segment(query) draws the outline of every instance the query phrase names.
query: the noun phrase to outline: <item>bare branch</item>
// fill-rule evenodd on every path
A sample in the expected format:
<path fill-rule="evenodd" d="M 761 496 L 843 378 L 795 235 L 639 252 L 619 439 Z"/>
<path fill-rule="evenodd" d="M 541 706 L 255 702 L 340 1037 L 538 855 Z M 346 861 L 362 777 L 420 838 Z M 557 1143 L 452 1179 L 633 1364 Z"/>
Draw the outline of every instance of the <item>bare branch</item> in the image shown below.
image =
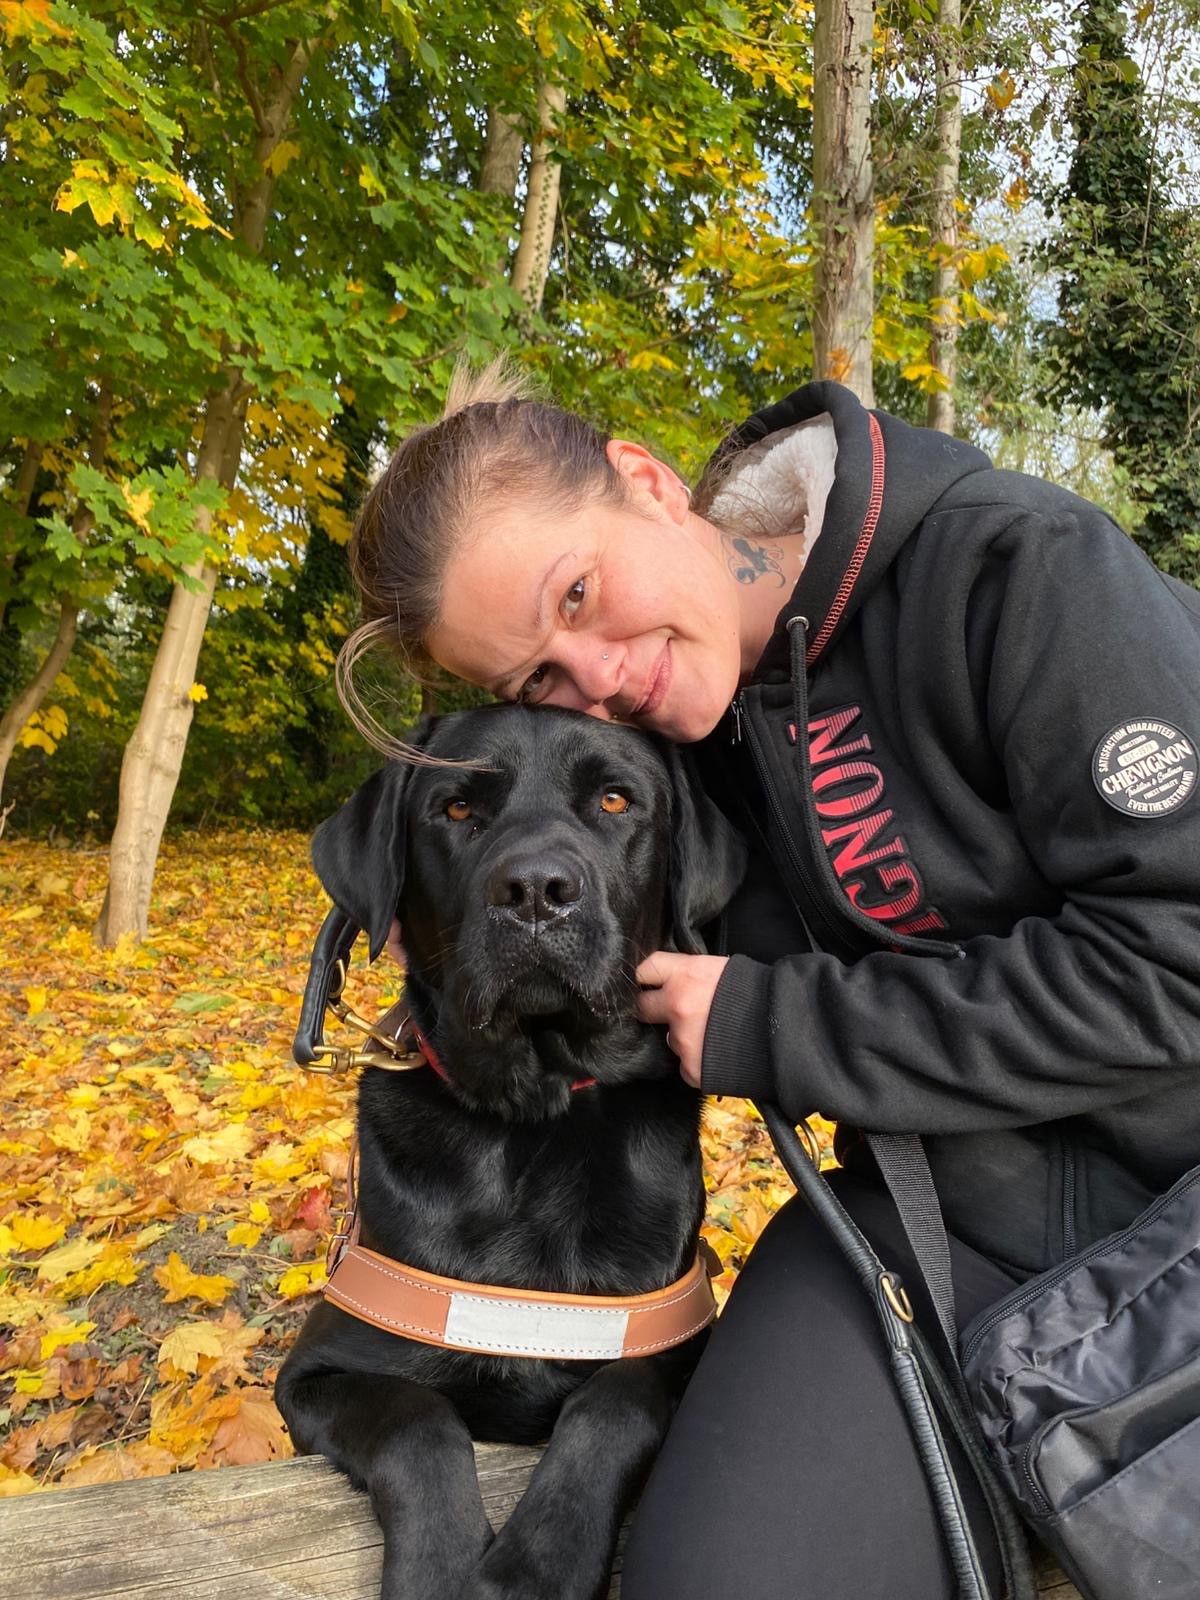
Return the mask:
<path fill-rule="evenodd" d="M 243 89 L 257 128 L 261 134 L 266 134 L 267 127 L 261 102 L 251 76 L 245 43 L 232 25 L 222 21 L 221 26 L 235 52 L 238 63 L 238 79 Z"/>
<path fill-rule="evenodd" d="M 258 3 L 248 5 L 220 15 L 215 20 L 223 26 L 247 19 L 254 16 L 262 14 L 290 3 L 290 0 L 258 0 Z"/>

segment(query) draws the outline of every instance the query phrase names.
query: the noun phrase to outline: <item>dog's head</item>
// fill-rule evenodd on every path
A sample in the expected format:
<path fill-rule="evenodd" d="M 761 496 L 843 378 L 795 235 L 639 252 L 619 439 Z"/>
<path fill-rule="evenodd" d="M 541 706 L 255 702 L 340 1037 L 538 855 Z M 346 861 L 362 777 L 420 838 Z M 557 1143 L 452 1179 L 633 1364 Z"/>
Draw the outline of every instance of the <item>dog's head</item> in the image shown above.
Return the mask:
<path fill-rule="evenodd" d="M 634 1021 L 636 964 L 655 948 L 702 951 L 699 929 L 722 909 L 738 885 L 744 866 L 743 842 L 691 777 L 687 758 L 673 745 L 575 713 L 545 708 L 491 707 L 426 722 L 413 737 L 429 756 L 473 762 L 469 768 L 392 764 L 369 780 L 313 837 L 313 862 L 329 895 L 368 935 L 373 960 L 398 915 L 408 958 L 408 996 L 415 1015 L 439 1046 L 454 1088 L 469 1104 L 507 1116 L 537 1117 L 563 1110 L 576 1076 L 616 1082 L 647 1072 L 649 1056 L 661 1062 L 661 1041 Z"/>

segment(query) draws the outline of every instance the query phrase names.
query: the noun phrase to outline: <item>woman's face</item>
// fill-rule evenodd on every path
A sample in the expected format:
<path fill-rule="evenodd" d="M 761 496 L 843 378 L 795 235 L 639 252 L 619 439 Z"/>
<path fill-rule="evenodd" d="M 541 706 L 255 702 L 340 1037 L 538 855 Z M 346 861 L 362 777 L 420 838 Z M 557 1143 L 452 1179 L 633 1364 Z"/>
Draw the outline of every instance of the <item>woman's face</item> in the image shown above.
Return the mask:
<path fill-rule="evenodd" d="M 508 700 L 548 703 L 634 724 L 686 743 L 711 732 L 736 692 L 743 665 L 738 586 L 725 564 L 716 530 L 689 511 L 687 492 L 674 473 L 638 446 L 613 441 L 609 455 L 627 483 L 628 503 L 589 502 L 567 516 L 512 502 L 484 516 L 478 531 L 467 537 L 446 565 L 443 611 L 425 642 L 432 657 L 447 670 Z"/>

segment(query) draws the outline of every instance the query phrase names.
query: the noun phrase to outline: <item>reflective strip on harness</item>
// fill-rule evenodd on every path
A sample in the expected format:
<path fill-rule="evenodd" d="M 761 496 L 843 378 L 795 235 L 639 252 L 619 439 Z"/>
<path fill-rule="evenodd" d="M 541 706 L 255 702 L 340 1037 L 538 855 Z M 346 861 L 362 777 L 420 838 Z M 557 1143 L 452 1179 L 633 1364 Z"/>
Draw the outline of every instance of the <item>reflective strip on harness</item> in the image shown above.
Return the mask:
<path fill-rule="evenodd" d="M 561 1306 L 546 1303 L 497 1301 L 475 1294 L 453 1293 L 443 1335 L 447 1345 L 482 1351 L 501 1351 L 505 1354 L 563 1358 L 573 1356 L 610 1359 L 622 1356 L 629 1314 L 623 1311 Z"/>

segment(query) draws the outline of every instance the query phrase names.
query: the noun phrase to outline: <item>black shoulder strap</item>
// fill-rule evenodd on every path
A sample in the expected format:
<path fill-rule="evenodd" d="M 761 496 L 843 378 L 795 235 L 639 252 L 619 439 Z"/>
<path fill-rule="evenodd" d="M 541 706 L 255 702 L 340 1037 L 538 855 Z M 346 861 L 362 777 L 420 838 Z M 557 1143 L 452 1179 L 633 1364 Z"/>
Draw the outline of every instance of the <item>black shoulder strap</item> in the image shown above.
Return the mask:
<path fill-rule="evenodd" d="M 867 1134 L 867 1142 L 897 1208 L 904 1231 L 935 1308 L 953 1373 L 959 1372 L 957 1329 L 949 1245 L 937 1195 L 921 1140 L 913 1135 Z"/>
<path fill-rule="evenodd" d="M 893 1373 L 946 1541 L 960 1600 L 988 1600 L 988 1585 L 947 1452 L 943 1417 L 968 1458 L 988 1505 L 1000 1548 L 1008 1600 L 1037 1600 L 1027 1543 L 1016 1514 L 984 1452 L 965 1394 L 957 1354 L 948 1242 L 924 1152 L 917 1138 L 905 1136 L 870 1136 L 869 1143 L 892 1194 L 922 1273 L 927 1277 L 949 1356 L 949 1366 L 935 1359 L 912 1320 L 899 1276 L 887 1269 L 807 1154 L 791 1122 L 772 1104 L 758 1106 L 782 1162 L 802 1198 L 826 1226 L 872 1300 L 884 1334 Z"/>

